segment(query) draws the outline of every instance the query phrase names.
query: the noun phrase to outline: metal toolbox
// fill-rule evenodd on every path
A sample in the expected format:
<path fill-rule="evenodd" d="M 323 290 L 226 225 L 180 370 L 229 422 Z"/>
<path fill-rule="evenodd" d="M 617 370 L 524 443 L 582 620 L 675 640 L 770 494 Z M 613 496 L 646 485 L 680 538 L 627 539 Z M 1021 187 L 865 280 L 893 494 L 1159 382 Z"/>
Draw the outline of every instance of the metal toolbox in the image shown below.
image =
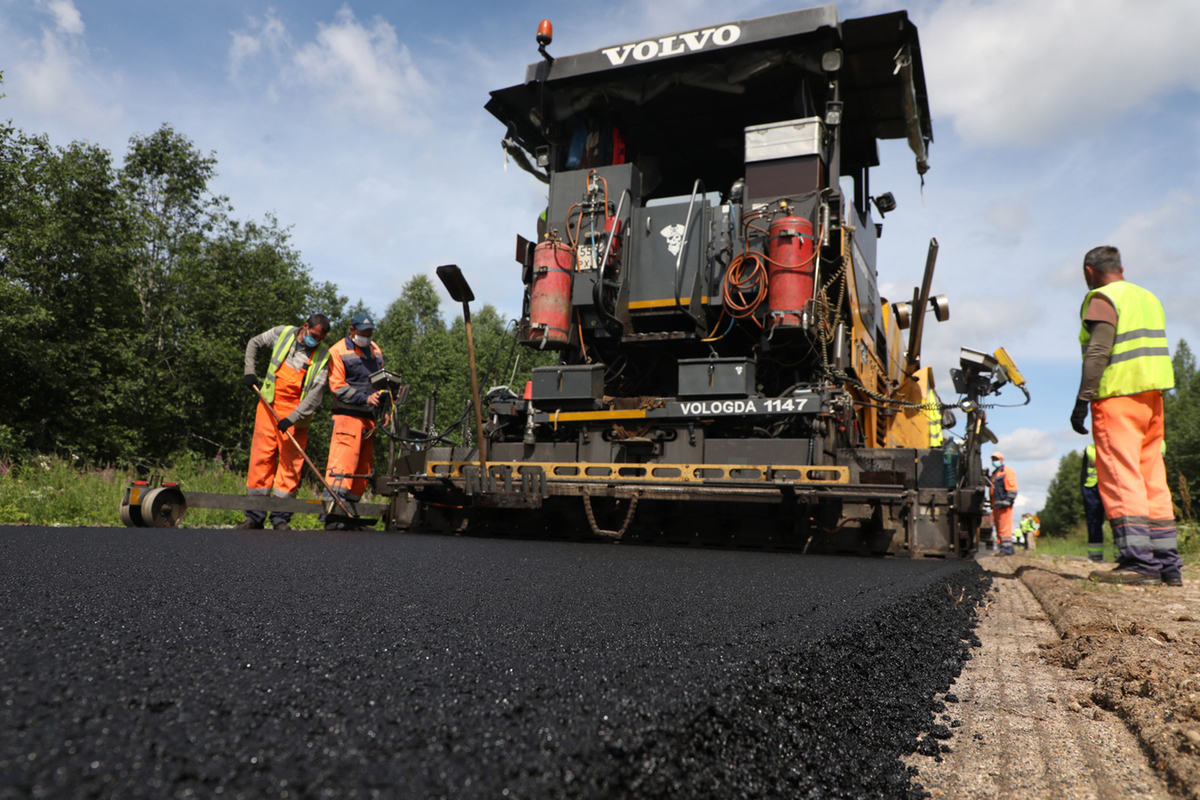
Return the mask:
<path fill-rule="evenodd" d="M 824 122 L 818 117 L 807 118 L 761 125 L 749 126 L 745 128 L 745 162 L 751 162 L 816 155 L 820 156 L 823 150 L 824 130 Z"/>
<path fill-rule="evenodd" d="M 746 397 L 756 394 L 755 361 L 743 358 L 707 358 L 680 360 L 678 364 L 679 397 Z"/>
<path fill-rule="evenodd" d="M 532 371 L 532 398 L 535 402 L 542 401 L 568 401 L 599 400 L 603 398 L 605 364 L 592 364 L 589 365 L 536 367 Z"/>

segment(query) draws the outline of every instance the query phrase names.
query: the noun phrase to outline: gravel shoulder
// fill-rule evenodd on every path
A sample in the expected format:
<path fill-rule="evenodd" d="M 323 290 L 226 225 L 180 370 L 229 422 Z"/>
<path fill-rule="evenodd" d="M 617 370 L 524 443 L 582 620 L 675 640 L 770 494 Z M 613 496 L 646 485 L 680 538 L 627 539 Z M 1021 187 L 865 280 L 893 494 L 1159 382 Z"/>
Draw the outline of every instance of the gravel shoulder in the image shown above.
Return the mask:
<path fill-rule="evenodd" d="M 1194 566 L 1186 571 L 1184 588 L 1097 585 L 1085 579 L 1095 566 L 1079 558 L 1033 556 L 983 556 L 977 560 L 993 576 L 993 588 L 985 600 L 977 632 L 983 644 L 950 691 L 961 702 L 948 705 L 947 724 L 958 724 L 955 746 L 938 761 L 914 755 L 908 761 L 920 771 L 919 781 L 934 797 L 1125 798 L 1200 797 L 1200 576 Z"/>

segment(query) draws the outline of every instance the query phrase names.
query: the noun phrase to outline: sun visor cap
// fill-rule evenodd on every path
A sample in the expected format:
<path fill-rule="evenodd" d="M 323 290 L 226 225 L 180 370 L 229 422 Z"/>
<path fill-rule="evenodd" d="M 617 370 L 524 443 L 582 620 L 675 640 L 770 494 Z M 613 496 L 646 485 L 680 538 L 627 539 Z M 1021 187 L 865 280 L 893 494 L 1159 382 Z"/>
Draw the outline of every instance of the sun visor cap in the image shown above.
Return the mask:
<path fill-rule="evenodd" d="M 350 321 L 351 325 L 360 331 L 373 331 L 376 326 L 372 318 L 368 313 L 360 312 L 353 317 Z"/>

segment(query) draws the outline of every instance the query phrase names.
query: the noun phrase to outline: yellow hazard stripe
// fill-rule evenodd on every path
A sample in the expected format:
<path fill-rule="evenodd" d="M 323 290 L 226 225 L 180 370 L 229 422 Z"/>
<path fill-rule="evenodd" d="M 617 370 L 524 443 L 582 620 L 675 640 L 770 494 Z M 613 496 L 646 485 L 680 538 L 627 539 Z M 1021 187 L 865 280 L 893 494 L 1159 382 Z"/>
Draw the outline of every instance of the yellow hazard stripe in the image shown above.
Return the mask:
<path fill-rule="evenodd" d="M 605 420 L 634 419 L 641 419 L 646 417 L 646 409 L 638 410 L 618 410 L 587 412 L 566 412 L 548 413 L 551 421 L 556 422 Z"/>
<path fill-rule="evenodd" d="M 672 298 L 659 300 L 631 301 L 628 308 L 635 310 L 669 307 L 675 307 L 676 301 Z M 709 296 L 702 296 L 699 300 L 706 305 L 709 301 Z M 689 298 L 680 298 L 684 307 L 688 306 Z"/>

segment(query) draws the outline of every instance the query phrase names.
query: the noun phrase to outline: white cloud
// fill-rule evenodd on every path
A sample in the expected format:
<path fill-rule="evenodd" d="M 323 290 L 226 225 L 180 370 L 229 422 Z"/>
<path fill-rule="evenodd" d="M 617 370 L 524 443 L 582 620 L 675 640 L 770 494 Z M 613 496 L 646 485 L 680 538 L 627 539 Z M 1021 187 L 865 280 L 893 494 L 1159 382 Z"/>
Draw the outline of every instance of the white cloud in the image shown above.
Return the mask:
<path fill-rule="evenodd" d="M 730 6 L 719 0 L 676 0 L 670 3 L 637 3 L 630 10 L 636 9 L 642 11 L 642 22 L 638 23 L 639 36 L 663 34 L 689 27 L 694 24 L 724 21 L 740 18 L 749 18 L 773 13 L 773 9 L 765 8 L 762 2 L 743 2 L 736 11 L 731 11 Z"/>
<path fill-rule="evenodd" d="M 996 144 L 1028 144 L 1060 137 L 1078 137 L 1081 131 L 1103 125 L 1124 112 L 1153 103 L 1179 90 L 1200 91 L 1200 50 L 1194 46 L 1195 31 L 1200 30 L 1200 3 L 1190 0 L 1020 0 L 949 0 L 932 13 L 922 31 L 922 48 L 935 115 L 952 115 L 957 132 L 968 142 Z"/>
<path fill-rule="evenodd" d="M 1132 213 L 1122 219 L 1104 241 L 1095 244 L 1110 244 L 1120 249 L 1126 277 L 1131 281 L 1150 289 L 1162 302 L 1167 315 L 1168 331 L 1172 346 L 1181 338 L 1191 341 L 1197 341 L 1197 317 L 1195 311 L 1200 300 L 1200 282 L 1194 268 L 1194 255 L 1200 223 L 1200 196 L 1184 191 L 1177 191 L 1170 194 L 1156 207 Z"/>
<path fill-rule="evenodd" d="M 72 127 L 82 127 L 94 135 L 112 129 L 124 113 L 120 105 L 105 103 L 104 98 L 119 81 L 119 76 L 100 75 L 93 69 L 83 36 L 84 26 L 79 12 L 70 0 L 48 0 L 37 5 L 54 17 L 54 26 L 42 26 L 40 38 L 23 38 L 14 30 L 0 29 L 0 48 L 5 54 L 5 77 L 11 99 L 22 118 L 30 113 Z"/>
<path fill-rule="evenodd" d="M 235 31 L 231 33 L 232 39 L 229 54 L 229 70 L 231 78 L 236 84 L 241 82 L 243 70 L 265 51 L 270 53 L 277 64 L 284 56 L 284 52 L 291 48 L 290 38 L 283 23 L 277 15 L 274 9 L 268 9 L 263 20 L 252 16 L 248 18 L 249 31 Z"/>
<path fill-rule="evenodd" d="M 1128 271 L 1130 280 L 1138 282 L 1137 274 L 1152 271 L 1157 274 L 1189 271 L 1195 266 L 1190 244 L 1178 241 L 1179 234 L 1190 233 L 1200 227 L 1200 198 L 1185 191 L 1175 191 L 1157 207 L 1126 216 L 1112 233 L 1107 243 L 1117 247 L 1122 252 L 1122 262 Z"/>
<path fill-rule="evenodd" d="M 1061 259 L 1057 264 L 1048 267 L 1044 273 L 1049 284 L 1057 288 L 1064 288 L 1080 292 L 1084 291 L 1085 285 L 1082 269 L 1082 252 L 1078 257 Z"/>
<path fill-rule="evenodd" d="M 1044 506 L 1049 484 L 1057 474 L 1059 463 L 1058 456 L 1021 464 L 1017 471 L 1018 495 L 1015 507 L 1019 513 L 1029 512 L 1034 513 Z"/>
<path fill-rule="evenodd" d="M 315 39 L 296 46 L 278 16 L 271 9 L 263 21 L 250 19 L 250 31 L 233 31 L 229 54 L 229 70 L 232 79 L 239 84 L 247 79 L 248 68 L 260 57 L 270 54 L 269 68 L 275 74 L 268 82 L 268 93 L 275 94 L 280 84 L 317 92 L 333 117 L 367 119 L 392 130 L 410 130 L 424 124 L 424 116 L 418 103 L 428 94 L 428 83 L 415 64 L 407 46 L 399 41 L 394 27 L 379 16 L 368 26 L 360 23 L 348 6 L 342 6 L 331 23 L 319 23 Z"/>
<path fill-rule="evenodd" d="M 950 319 L 945 323 L 937 323 L 932 315 L 927 316 L 923 330 L 922 365 L 958 367 L 961 347 L 965 347 L 990 353 L 999 346 L 1005 346 L 1012 353 L 1016 344 L 1034 330 L 1044 315 L 1042 304 L 1034 298 L 1018 303 L 1003 295 L 966 296 L 947 290 L 950 303 Z M 1002 402 L 1020 402 L 1021 396 L 1010 387 L 1005 387 Z M 946 375 L 938 371 L 938 386 L 950 386 Z"/>
<path fill-rule="evenodd" d="M 1050 458 L 1057 452 L 1058 447 L 1052 436 L 1045 431 L 1029 428 L 1018 428 L 1010 433 L 998 435 L 999 443 L 995 449 L 1003 453 L 1006 462 L 1023 461 L 1033 461 Z"/>
<path fill-rule="evenodd" d="M 992 452 L 1001 451 L 1005 458 L 1005 464 L 1015 470 L 1018 486 L 1018 497 L 1015 507 L 1018 512 L 1035 512 L 1043 506 L 1049 485 L 1057 474 L 1061 457 L 1068 450 L 1082 448 L 1073 440 L 1066 439 L 1067 434 L 1058 434 L 1043 430 L 1022 428 L 999 436 L 1000 443 L 989 450 L 985 447 L 983 457 L 986 463 Z"/>
<path fill-rule="evenodd" d="M 1031 224 L 1031 219 L 1027 209 L 1027 204 L 1019 201 L 1006 199 L 999 199 L 991 202 L 988 206 L 986 217 L 987 222 L 1006 240 L 1011 243 L 1018 241 L 1017 235 Z"/>
<path fill-rule="evenodd" d="M 52 14 L 55 18 L 57 28 L 60 32 L 71 35 L 82 35 L 84 31 L 84 25 L 81 14 L 74 4 L 72 0 L 40 0 L 38 5 Z"/>

